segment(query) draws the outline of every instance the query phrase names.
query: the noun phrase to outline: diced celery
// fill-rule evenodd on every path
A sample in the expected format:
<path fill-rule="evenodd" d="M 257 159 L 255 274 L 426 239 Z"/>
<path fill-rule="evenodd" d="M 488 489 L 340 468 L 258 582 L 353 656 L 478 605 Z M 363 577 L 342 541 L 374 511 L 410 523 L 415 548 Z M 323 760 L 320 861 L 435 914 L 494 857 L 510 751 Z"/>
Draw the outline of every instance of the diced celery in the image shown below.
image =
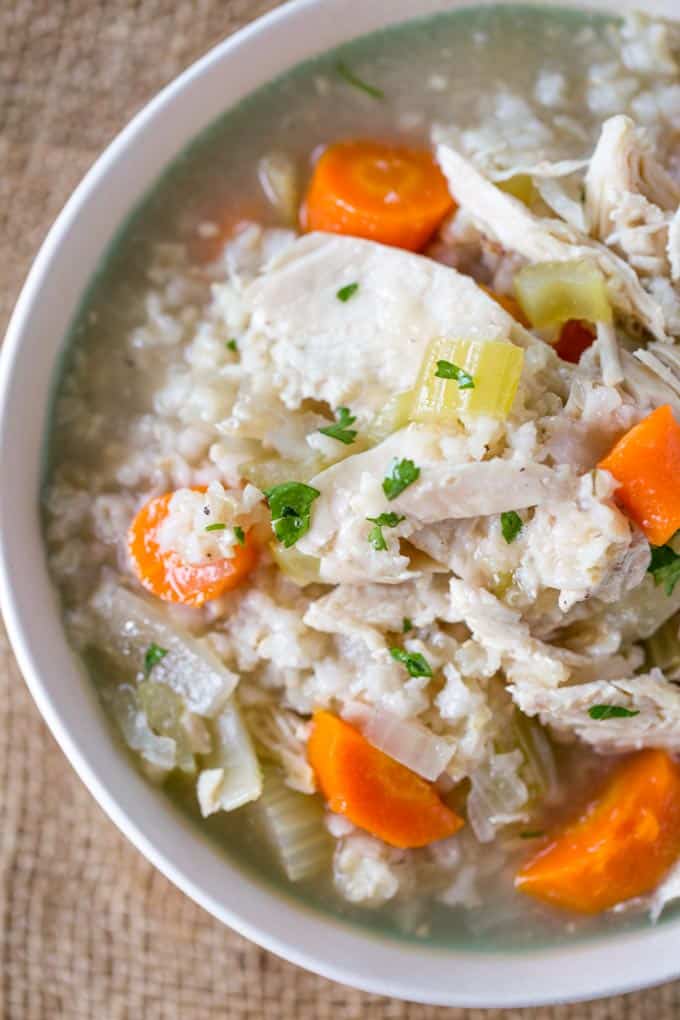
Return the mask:
<path fill-rule="evenodd" d="M 447 424 L 455 423 L 462 413 L 487 416 L 504 419 L 511 410 L 520 378 L 524 355 L 522 350 L 509 342 L 438 339 L 430 343 L 423 359 L 410 414 L 411 421 L 426 423 Z M 449 362 L 469 374 L 474 382 L 472 388 L 461 387 L 455 379 L 440 378 L 436 374 L 438 361 Z"/>
<path fill-rule="evenodd" d="M 287 787 L 277 770 L 269 766 L 265 770 L 262 796 L 260 801 L 268 828 L 286 874 L 290 881 L 298 881 L 313 876 L 330 865 L 334 843 L 324 825 L 324 812 L 322 804 L 317 795 L 301 794 Z"/>
<path fill-rule="evenodd" d="M 408 424 L 414 395 L 412 390 L 393 395 L 390 399 L 376 415 L 370 423 L 364 433 L 370 443 L 376 445 L 386 439 L 390 435 Z"/>
<path fill-rule="evenodd" d="M 136 699 L 140 708 L 144 713 L 151 728 L 155 733 L 174 739 L 176 746 L 176 765 L 180 770 L 190 773 L 195 772 L 196 766 L 188 735 L 181 721 L 185 711 L 183 699 L 167 685 L 144 679 L 139 685 L 136 691 Z"/>
<path fill-rule="evenodd" d="M 660 668 L 668 678 L 674 680 L 680 676 L 680 642 L 679 637 L 680 625 L 678 618 L 674 616 L 661 626 L 645 643 L 649 665 Z"/>
<path fill-rule="evenodd" d="M 320 562 L 318 558 L 302 554 L 293 546 L 287 548 L 277 541 L 271 541 L 268 546 L 277 565 L 284 574 L 301 587 L 310 584 L 319 582 L 319 574 Z"/>
<path fill-rule="evenodd" d="M 548 262 L 526 266 L 516 274 L 514 282 L 517 297 L 527 318 L 535 328 L 541 328 L 560 325 L 571 319 L 611 323 L 612 313 L 604 277 L 593 259 L 584 258 L 570 261 Z"/>
<path fill-rule="evenodd" d="M 497 188 L 518 199 L 526 205 L 530 207 L 535 197 L 536 191 L 532 178 L 529 174 L 524 174 L 520 173 L 503 180 L 496 181 Z"/>

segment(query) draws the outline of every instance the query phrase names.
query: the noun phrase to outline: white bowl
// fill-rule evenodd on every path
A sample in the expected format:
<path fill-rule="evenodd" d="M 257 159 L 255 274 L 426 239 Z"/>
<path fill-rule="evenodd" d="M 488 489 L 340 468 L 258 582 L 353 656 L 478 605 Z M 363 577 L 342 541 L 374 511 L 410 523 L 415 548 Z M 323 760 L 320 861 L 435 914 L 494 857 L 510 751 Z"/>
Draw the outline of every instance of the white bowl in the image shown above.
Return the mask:
<path fill-rule="evenodd" d="M 283 957 L 327 977 L 373 992 L 429 1003 L 479 1007 L 533 1005 L 606 995 L 671 979 L 679 974 L 680 921 L 556 948 L 517 952 L 480 952 L 418 946 L 369 933 L 314 910 L 246 876 L 140 778 L 114 745 L 90 683 L 66 643 L 56 595 L 49 580 L 41 533 L 39 492 L 50 395 L 65 337 L 91 274 L 120 224 L 161 171 L 195 134 L 248 92 L 300 61 L 385 24 L 458 6 L 451 0 L 299 0 L 288 4 L 219 45 L 155 98 L 112 143 L 74 193 L 45 241 L 18 301 L 2 352 L 0 386 L 0 597 L 12 645 L 37 705 L 74 768 L 112 820 L 150 861 L 197 903 L 242 934 Z M 671 16 L 677 0 L 659 0 L 644 7 Z M 600 0 L 599 9 L 620 10 L 624 3 Z"/>

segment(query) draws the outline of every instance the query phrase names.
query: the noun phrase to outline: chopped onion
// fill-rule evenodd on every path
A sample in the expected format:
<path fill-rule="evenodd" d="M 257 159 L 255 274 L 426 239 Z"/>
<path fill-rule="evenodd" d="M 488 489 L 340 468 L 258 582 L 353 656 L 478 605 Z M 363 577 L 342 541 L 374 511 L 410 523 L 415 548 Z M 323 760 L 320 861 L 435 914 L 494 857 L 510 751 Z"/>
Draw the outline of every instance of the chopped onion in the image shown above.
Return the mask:
<path fill-rule="evenodd" d="M 468 819 L 477 839 L 481 842 L 491 842 L 495 837 L 497 829 L 505 825 L 526 820 L 529 800 L 529 791 L 520 774 L 524 759 L 522 752 L 517 750 L 508 753 L 496 754 L 484 766 L 474 770 L 470 775 L 471 787 L 467 800 L 467 809 Z"/>
<path fill-rule="evenodd" d="M 272 541 L 268 546 L 277 565 L 284 574 L 301 587 L 314 583 L 319 583 L 320 560 L 316 557 L 303 554 L 293 546 L 286 548 L 280 542 Z"/>
<path fill-rule="evenodd" d="M 434 781 L 442 774 L 456 749 L 453 742 L 435 734 L 420 722 L 404 720 L 380 707 L 373 708 L 357 703 L 346 704 L 342 716 L 358 728 L 369 743 L 427 780 Z"/>
<path fill-rule="evenodd" d="M 297 225 L 300 196 L 297 170 L 294 162 L 287 154 L 280 152 L 273 152 L 261 158 L 258 165 L 258 176 L 262 189 L 273 207 L 279 214 L 286 225 Z"/>
<path fill-rule="evenodd" d="M 192 636 L 168 622 L 167 617 L 148 601 L 119 586 L 106 584 L 93 595 L 92 606 L 105 624 L 98 641 L 126 673 L 136 675 L 142 671 L 145 654 L 150 645 L 156 644 L 167 653 L 154 667 L 154 680 L 165 684 L 181 697 L 189 711 L 207 717 L 214 716 L 232 693 L 239 678 L 226 668 L 206 641 Z"/>
<path fill-rule="evenodd" d="M 110 691 L 105 692 L 104 696 L 128 746 L 143 757 L 148 763 L 166 771 L 172 770 L 176 763 L 176 742 L 168 736 L 159 736 L 153 732 L 143 711 L 141 711 L 136 699 L 134 688 L 127 684 L 123 684 Z"/>
<path fill-rule="evenodd" d="M 645 645 L 650 667 L 655 666 L 661 669 L 668 679 L 675 680 L 680 677 L 680 642 L 679 637 L 680 625 L 677 617 L 672 617 L 647 639 Z"/>
<path fill-rule="evenodd" d="M 557 796 L 559 785 L 558 774 L 552 745 L 547 734 L 538 721 L 529 718 L 516 708 L 513 715 L 512 727 L 514 735 L 525 760 L 524 774 L 531 796 L 549 800 L 553 799 Z"/>
<path fill-rule="evenodd" d="M 213 801 L 212 810 L 230 811 L 259 798 L 262 792 L 262 775 L 252 742 L 235 701 L 231 699 L 213 722 L 215 733 L 215 748 L 204 760 L 209 779 Z M 210 813 L 201 802 L 204 814 Z"/>
<path fill-rule="evenodd" d="M 188 773 L 195 773 L 196 765 L 189 735 L 182 721 L 185 714 L 184 703 L 180 696 L 167 685 L 150 680 L 144 680 L 138 687 L 135 693 L 138 706 L 143 711 L 152 730 L 156 733 L 174 740 L 176 747 L 175 763 L 177 768 Z"/>
<path fill-rule="evenodd" d="M 267 827 L 288 879 L 292 881 L 299 881 L 312 876 L 327 868 L 330 864 L 333 850 L 333 841 L 324 824 L 324 809 L 316 794 L 308 795 L 296 792 L 286 786 L 281 776 L 275 769 L 266 768 L 261 803 Z"/>
<path fill-rule="evenodd" d="M 318 456 L 312 456 L 306 461 L 294 461 L 282 458 L 272 458 L 247 462 L 239 466 L 239 471 L 242 477 L 263 492 L 277 485 L 291 480 L 306 482 L 317 474 L 326 466 L 324 461 Z"/>
<path fill-rule="evenodd" d="M 516 274 L 514 283 L 518 299 L 525 314 L 534 327 L 540 328 L 560 325 L 571 319 L 585 320 L 594 323 L 612 323 L 612 313 L 604 277 L 594 260 L 584 258 L 566 261 L 548 262 L 525 266 Z"/>
<path fill-rule="evenodd" d="M 506 418 L 512 407 L 522 371 L 524 352 L 510 342 L 436 339 L 430 343 L 424 356 L 410 414 L 411 421 L 441 424 L 454 424 L 463 412 L 473 415 L 485 415 L 500 419 Z M 471 376 L 473 385 L 466 387 L 453 378 L 440 378 L 437 374 L 439 361 L 447 362 Z"/>

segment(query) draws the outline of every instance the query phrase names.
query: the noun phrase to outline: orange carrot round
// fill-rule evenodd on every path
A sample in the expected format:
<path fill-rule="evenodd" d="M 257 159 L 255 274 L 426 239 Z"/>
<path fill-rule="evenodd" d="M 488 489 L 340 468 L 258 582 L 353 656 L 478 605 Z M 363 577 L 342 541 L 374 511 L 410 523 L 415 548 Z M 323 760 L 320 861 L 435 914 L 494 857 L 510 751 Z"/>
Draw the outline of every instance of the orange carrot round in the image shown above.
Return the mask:
<path fill-rule="evenodd" d="M 591 346 L 595 339 L 595 331 L 589 324 L 575 319 L 566 321 L 560 331 L 559 337 L 554 349 L 559 357 L 568 362 L 578 364 L 583 353 Z"/>
<path fill-rule="evenodd" d="M 357 140 L 337 143 L 326 149 L 317 162 L 301 212 L 302 228 L 308 231 L 316 230 L 351 235 L 414 251 L 421 250 L 442 220 L 454 207 L 444 176 L 429 152 L 370 141 Z"/>
<path fill-rule="evenodd" d="M 327 711 L 315 712 L 308 747 L 308 757 L 320 788 L 331 810 L 344 815 L 356 825 L 393 846 L 401 848 L 421 847 L 454 834 L 465 823 L 442 802 L 433 785 L 370 744 L 355 728 Z"/>
<path fill-rule="evenodd" d="M 619 484 L 616 493 L 616 500 L 644 532 L 649 542 L 655 545 L 664 545 L 680 527 L 680 425 L 676 422 L 669 404 L 657 409 L 623 436 L 598 466 L 610 472 Z"/>
<path fill-rule="evenodd" d="M 611 774 L 601 794 L 578 820 L 561 831 L 520 870 L 515 884 L 524 893 L 564 908 L 588 914 L 599 913 L 629 899 L 650 893 L 663 879 L 680 855 L 680 767 L 664 750 L 648 749 L 628 757 Z"/>
<path fill-rule="evenodd" d="M 257 554 L 255 543 L 247 534 L 243 545 L 236 546 L 233 557 L 218 560 L 213 563 L 193 564 L 184 562 L 173 550 L 161 551 L 157 539 L 158 528 L 169 512 L 169 504 L 173 494 L 169 493 L 151 499 L 139 510 L 128 531 L 128 548 L 134 569 L 142 585 L 155 596 L 166 601 L 197 607 L 239 585 L 256 564 Z M 204 492 L 204 488 L 194 490 Z"/>

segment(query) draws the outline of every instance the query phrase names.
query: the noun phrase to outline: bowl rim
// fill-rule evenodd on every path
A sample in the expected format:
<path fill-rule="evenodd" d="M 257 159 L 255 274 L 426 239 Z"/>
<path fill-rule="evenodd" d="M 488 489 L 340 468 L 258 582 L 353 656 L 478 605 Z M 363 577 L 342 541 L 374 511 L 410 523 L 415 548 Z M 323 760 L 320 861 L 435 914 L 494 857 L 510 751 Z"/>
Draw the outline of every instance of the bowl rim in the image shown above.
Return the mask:
<path fill-rule="evenodd" d="M 82 297 L 92 273 L 77 268 L 66 278 L 62 263 L 75 250 L 73 238 L 119 174 L 126 172 L 129 211 L 157 175 L 153 168 L 144 186 L 136 185 L 132 157 L 154 133 L 175 156 L 182 149 L 167 138 L 168 124 L 190 92 L 195 97 L 229 64 L 244 70 L 270 48 L 267 70 L 253 70 L 260 84 L 302 58 L 271 54 L 276 49 L 295 51 L 294 38 L 306 39 L 307 57 L 371 30 L 419 15 L 473 5 L 453 0 L 417 0 L 391 0 L 390 10 L 355 0 L 290 0 L 218 44 L 157 94 L 114 139 L 78 185 L 43 242 L 19 296 L 0 355 L 0 605 L 18 664 L 39 710 L 74 769 L 119 830 L 165 876 L 212 915 L 246 937 L 287 960 L 330 979 L 370 992 L 430 1004 L 464 1007 L 518 1007 L 577 1001 L 628 991 L 673 979 L 680 971 L 672 953 L 680 928 L 680 920 L 637 932 L 623 932 L 560 947 L 514 952 L 453 949 L 399 942 L 363 931 L 263 886 L 206 843 L 195 828 L 180 821 L 114 748 L 113 740 L 99 744 L 103 723 L 92 692 L 83 686 L 83 675 L 66 643 L 55 593 L 47 580 L 37 496 L 48 403 L 42 399 L 43 414 L 30 419 L 32 395 L 48 396 L 64 338 L 55 339 L 48 359 L 37 344 L 47 334 L 46 308 L 57 292 L 52 285 L 65 280 Z M 92 723 L 92 733 L 76 724 L 83 716 Z M 225 108 L 250 90 L 250 86 L 223 103 Z M 615 0 L 600 0 L 599 8 L 616 8 Z M 199 129 L 183 129 L 185 145 Z M 67 681 L 61 689 L 52 677 L 55 671 Z M 162 846 L 168 832 L 174 839 L 168 850 Z M 562 6 L 582 6 L 574 0 L 563 0 Z M 617 975 L 612 974 L 611 960 L 615 954 Z M 352 30 L 343 29 L 350 14 Z M 101 255 L 106 245 L 96 242 Z"/>

